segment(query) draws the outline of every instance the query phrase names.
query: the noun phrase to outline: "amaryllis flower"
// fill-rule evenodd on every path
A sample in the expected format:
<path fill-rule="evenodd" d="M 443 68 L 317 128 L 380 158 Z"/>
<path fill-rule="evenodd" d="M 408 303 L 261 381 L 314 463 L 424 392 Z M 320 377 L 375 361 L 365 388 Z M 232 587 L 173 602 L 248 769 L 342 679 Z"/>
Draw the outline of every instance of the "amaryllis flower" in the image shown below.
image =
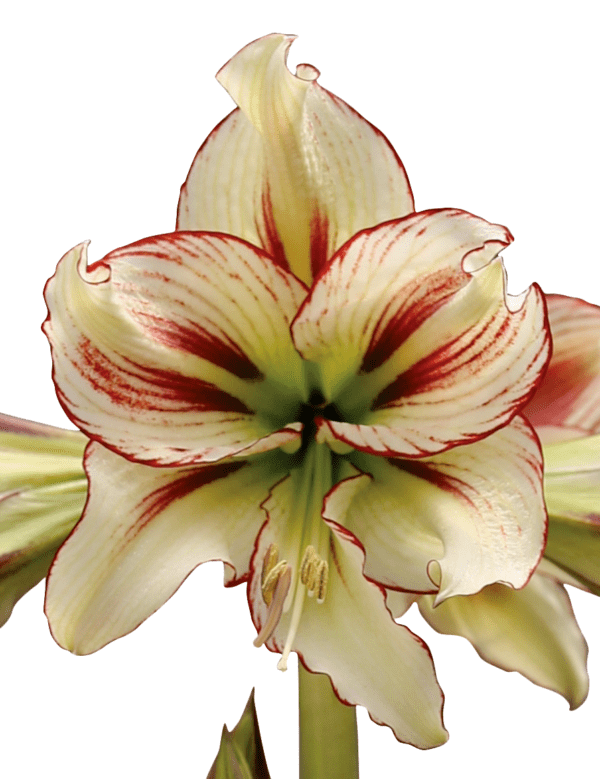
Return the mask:
<path fill-rule="evenodd" d="M 472 596 L 453 598 L 433 609 L 430 595 L 419 599 L 419 608 L 429 623 L 440 632 L 462 635 L 471 641 L 483 659 L 507 670 L 517 670 L 534 682 L 562 694 L 574 709 L 583 703 L 588 693 L 587 645 L 576 621 L 564 584 L 573 585 L 600 596 L 600 308 L 578 299 L 550 294 L 546 298 L 553 344 L 553 354 L 545 377 L 524 411 L 543 443 L 544 467 L 544 491 L 549 517 L 547 542 L 543 559 L 528 584 L 520 591 L 495 584 Z M 396 595 L 396 613 L 404 612 L 411 598 L 402 603 Z"/>
<path fill-rule="evenodd" d="M 0 627 L 8 620 L 17 601 L 45 577 L 56 552 L 81 515 L 87 491 L 87 482 L 82 469 L 82 459 L 86 440 L 80 433 L 65 430 L 0 414 Z"/>
<path fill-rule="evenodd" d="M 58 396 L 70 418 L 92 439 L 84 458 L 90 489 L 83 518 L 59 552 L 49 575 L 46 608 L 55 640 L 78 654 L 90 653 L 130 631 L 164 603 L 197 565 L 209 560 L 224 560 L 228 587 L 245 581 L 258 644 L 281 654 L 280 669 L 294 649 L 309 670 L 329 675 L 340 700 L 365 706 L 374 720 L 389 725 L 398 738 L 424 748 L 443 743 L 442 698 L 427 649 L 410 631 L 394 622 L 385 602 L 386 590 L 436 592 L 438 601 L 500 581 L 522 587 L 541 557 L 546 524 L 538 440 L 520 411 L 541 378 L 549 353 L 545 305 L 538 287 L 517 298 L 506 294 L 499 251 L 512 240 L 507 230 L 463 211 L 447 209 L 415 213 L 405 172 L 387 140 L 358 114 L 318 85 L 316 69 L 301 65 L 295 77 L 284 66 L 290 39 L 275 34 L 247 46 L 218 75 L 240 106 L 212 132 L 197 156 L 182 194 L 178 232 L 138 241 L 88 266 L 85 243 L 65 254 L 46 289 L 49 317 L 44 327 L 51 343 Z"/>

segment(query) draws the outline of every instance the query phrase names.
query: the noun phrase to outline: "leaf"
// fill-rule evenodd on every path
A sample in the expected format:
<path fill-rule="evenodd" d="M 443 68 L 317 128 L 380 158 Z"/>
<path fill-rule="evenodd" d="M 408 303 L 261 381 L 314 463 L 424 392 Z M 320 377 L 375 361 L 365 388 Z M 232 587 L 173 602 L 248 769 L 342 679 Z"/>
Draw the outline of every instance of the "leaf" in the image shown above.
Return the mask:
<path fill-rule="evenodd" d="M 242 715 L 237 724 L 231 732 L 224 725 L 218 754 L 206 779 L 270 779 L 269 773 L 262 744 L 254 700 L 254 690 L 253 690 Z"/>

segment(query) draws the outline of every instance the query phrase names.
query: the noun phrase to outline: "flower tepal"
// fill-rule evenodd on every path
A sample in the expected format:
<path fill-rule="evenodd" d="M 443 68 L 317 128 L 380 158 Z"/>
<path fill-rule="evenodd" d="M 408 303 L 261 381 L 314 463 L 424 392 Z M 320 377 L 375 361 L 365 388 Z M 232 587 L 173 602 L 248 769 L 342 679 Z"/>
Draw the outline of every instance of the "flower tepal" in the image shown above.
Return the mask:
<path fill-rule="evenodd" d="M 546 523 L 541 487 L 541 457 L 537 437 L 519 412 L 534 390 L 547 362 L 549 347 L 544 301 L 537 286 L 517 299 L 506 294 L 499 250 L 512 240 L 508 230 L 453 208 L 415 213 L 404 169 L 383 135 L 319 85 L 306 65 L 293 77 L 284 64 L 290 38 L 272 35 L 247 46 L 219 75 L 240 106 L 211 135 L 196 157 L 182 194 L 177 232 L 138 241 L 88 267 L 85 244 L 64 256 L 46 290 L 50 315 L 44 327 L 51 343 L 58 396 L 70 417 L 92 440 L 85 457 L 91 489 L 83 518 L 57 556 L 48 581 L 47 611 L 56 640 L 83 655 L 130 631 L 168 599 L 195 566 L 209 560 L 224 560 L 228 586 L 246 581 L 257 640 L 280 654 L 281 669 L 293 649 L 309 670 L 328 674 L 341 700 L 366 706 L 374 720 L 390 725 L 398 738 L 426 748 L 443 742 L 442 699 L 427 649 L 411 632 L 394 622 L 385 604 L 386 590 L 438 593 L 438 599 L 475 592 L 495 581 L 524 586 L 541 555 Z"/>

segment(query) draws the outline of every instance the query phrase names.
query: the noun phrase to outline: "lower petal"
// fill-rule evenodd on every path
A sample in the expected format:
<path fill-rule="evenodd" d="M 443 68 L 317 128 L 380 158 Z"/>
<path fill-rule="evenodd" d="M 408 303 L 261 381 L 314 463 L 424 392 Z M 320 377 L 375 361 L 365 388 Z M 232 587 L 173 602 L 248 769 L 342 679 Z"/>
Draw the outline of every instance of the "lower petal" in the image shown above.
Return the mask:
<path fill-rule="evenodd" d="M 453 595 L 470 594 L 489 584 L 500 581 L 519 588 L 525 584 L 539 560 L 545 539 L 546 519 L 541 480 L 542 461 L 537 439 L 527 423 L 517 418 L 511 424 L 483 440 L 419 460 L 390 460 L 359 454 L 353 455 L 353 461 L 364 472 L 362 488 L 358 491 L 351 481 L 342 482 L 330 496 L 324 514 L 346 527 L 359 538 L 367 553 L 365 574 L 387 587 L 422 592 L 438 591 L 437 602 Z"/>
<path fill-rule="evenodd" d="M 364 705 L 375 723 L 389 725 L 398 739 L 424 749 L 440 745 L 448 739 L 442 720 L 443 695 L 438 684 L 430 654 L 424 643 L 404 627 L 395 623 L 385 603 L 385 594 L 382 588 L 366 579 L 363 574 L 364 552 L 354 537 L 342 528 L 328 527 L 324 524 L 328 537 L 328 573 L 326 591 L 321 603 L 315 598 L 304 597 L 297 570 L 293 570 L 289 587 L 289 603 L 284 603 L 283 611 L 266 644 L 272 651 L 283 652 L 292 634 L 292 647 L 309 671 L 327 674 L 340 700 L 350 705 Z M 254 557 L 249 593 L 253 618 L 258 629 L 263 629 L 269 614 L 261 595 L 260 575 L 263 562 L 275 544 L 281 559 L 296 565 L 297 554 L 291 531 L 293 508 L 303 498 L 297 494 L 294 478 L 290 477 L 277 485 L 265 505 L 270 519 L 262 530 Z"/>
<path fill-rule="evenodd" d="M 441 633 L 463 636 L 471 642 L 478 653 L 485 661 L 507 671 L 517 671 L 536 684 L 557 692 L 567 699 L 572 710 L 581 705 L 587 696 L 589 682 L 586 667 L 588 648 L 574 616 L 569 598 L 563 586 L 556 581 L 536 573 L 522 590 L 516 591 L 502 585 L 493 585 L 474 595 L 449 598 L 436 608 L 432 607 L 433 600 L 431 596 L 419 598 L 419 607 L 423 616 L 435 630 Z"/>
<path fill-rule="evenodd" d="M 239 462 L 192 468 L 155 468 L 130 462 L 93 442 L 87 450 L 85 464 L 90 482 L 89 496 L 82 519 L 58 553 L 48 578 L 46 611 L 54 638 L 62 646 L 78 654 L 88 654 L 134 629 L 167 600 L 196 566 L 210 560 L 223 560 L 234 572 L 227 583 L 239 582 L 246 574 L 253 541 L 264 519 L 260 504 L 276 478 L 263 460 L 258 466 Z"/>

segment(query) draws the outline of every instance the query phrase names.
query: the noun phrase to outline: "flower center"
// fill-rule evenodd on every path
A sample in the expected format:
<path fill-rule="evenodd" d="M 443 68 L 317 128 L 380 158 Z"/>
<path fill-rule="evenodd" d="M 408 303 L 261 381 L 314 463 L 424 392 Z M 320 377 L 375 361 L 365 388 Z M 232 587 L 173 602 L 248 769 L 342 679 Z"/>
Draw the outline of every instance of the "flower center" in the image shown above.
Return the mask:
<path fill-rule="evenodd" d="M 335 404 L 327 402 L 327 401 L 319 390 L 313 390 L 307 403 L 303 404 L 300 408 L 298 415 L 298 421 L 302 422 L 303 426 L 301 452 L 306 452 L 315 438 L 316 430 L 315 418 L 322 417 L 335 421 L 342 421 L 342 418 Z"/>

